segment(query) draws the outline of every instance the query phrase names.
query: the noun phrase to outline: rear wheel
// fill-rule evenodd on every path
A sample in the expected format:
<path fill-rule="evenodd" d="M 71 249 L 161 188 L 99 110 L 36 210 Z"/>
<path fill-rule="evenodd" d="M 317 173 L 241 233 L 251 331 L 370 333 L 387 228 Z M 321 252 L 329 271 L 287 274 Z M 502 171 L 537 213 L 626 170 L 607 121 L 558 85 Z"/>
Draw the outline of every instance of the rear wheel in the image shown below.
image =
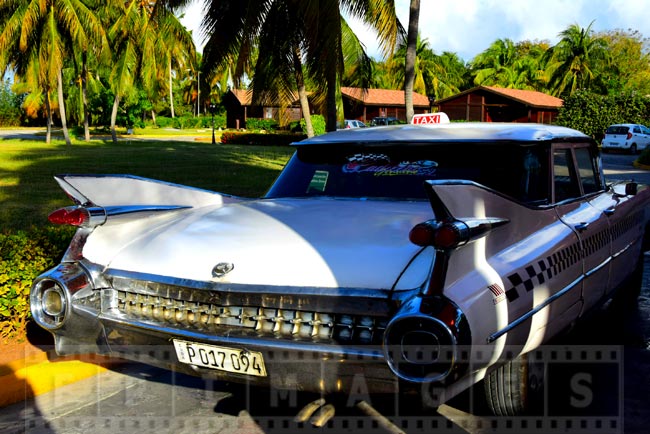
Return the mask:
<path fill-rule="evenodd" d="M 541 402 L 543 395 L 544 371 L 543 364 L 530 362 L 528 353 L 508 362 L 486 376 L 484 380 L 485 395 L 487 403 L 493 413 L 498 416 L 514 416 L 529 413 L 534 413 L 536 409 L 541 409 Z"/>
<path fill-rule="evenodd" d="M 637 146 L 636 144 L 632 144 L 630 148 L 630 153 L 633 154 L 637 154 Z"/>

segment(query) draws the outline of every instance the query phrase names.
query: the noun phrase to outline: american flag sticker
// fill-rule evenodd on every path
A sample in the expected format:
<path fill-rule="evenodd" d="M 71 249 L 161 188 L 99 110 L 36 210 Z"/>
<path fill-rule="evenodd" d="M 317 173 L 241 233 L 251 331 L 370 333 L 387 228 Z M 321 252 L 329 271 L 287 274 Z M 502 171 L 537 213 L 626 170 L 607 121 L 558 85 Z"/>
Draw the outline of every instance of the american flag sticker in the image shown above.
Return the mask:
<path fill-rule="evenodd" d="M 493 284 L 488 286 L 488 288 L 493 295 L 493 303 L 496 304 L 504 300 L 505 300 L 506 297 L 504 289 L 502 288 L 497 284 Z"/>

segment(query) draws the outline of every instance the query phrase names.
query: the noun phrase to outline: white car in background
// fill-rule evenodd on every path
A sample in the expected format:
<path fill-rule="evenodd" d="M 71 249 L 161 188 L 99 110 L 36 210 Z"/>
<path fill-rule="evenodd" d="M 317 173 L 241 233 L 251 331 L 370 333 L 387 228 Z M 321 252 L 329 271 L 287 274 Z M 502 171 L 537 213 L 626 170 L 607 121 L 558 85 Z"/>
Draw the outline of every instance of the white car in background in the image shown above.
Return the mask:
<path fill-rule="evenodd" d="M 603 152 L 607 152 L 611 150 L 623 150 L 635 154 L 645 149 L 650 143 L 650 129 L 643 125 L 637 124 L 614 124 L 607 128 L 603 139 L 601 145 Z"/>

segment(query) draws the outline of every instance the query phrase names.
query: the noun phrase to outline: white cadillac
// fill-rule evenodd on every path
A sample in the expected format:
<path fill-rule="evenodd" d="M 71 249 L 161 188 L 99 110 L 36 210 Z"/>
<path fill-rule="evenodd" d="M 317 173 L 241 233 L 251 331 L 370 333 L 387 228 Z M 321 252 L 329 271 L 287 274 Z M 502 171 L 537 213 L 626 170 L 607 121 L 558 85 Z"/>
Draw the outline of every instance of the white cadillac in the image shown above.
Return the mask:
<path fill-rule="evenodd" d="M 115 355 L 206 377 L 327 393 L 348 391 L 362 380 L 370 392 L 438 389 L 440 402 L 483 380 L 490 405 L 497 414 L 515 414 L 527 408 L 529 375 L 525 356 L 620 291 L 634 293 L 640 285 L 642 252 L 649 249 L 650 189 L 631 182 L 605 185 L 596 142 L 578 131 L 550 125 L 463 123 L 393 126 L 339 131 L 296 143 L 294 155 L 264 198 L 247 199 L 126 175 L 61 175 L 56 180 L 77 205 L 52 212 L 50 221 L 79 227 L 61 264 L 37 278 L 30 294 L 34 320 L 54 335 L 58 354 L 95 353 Z"/>

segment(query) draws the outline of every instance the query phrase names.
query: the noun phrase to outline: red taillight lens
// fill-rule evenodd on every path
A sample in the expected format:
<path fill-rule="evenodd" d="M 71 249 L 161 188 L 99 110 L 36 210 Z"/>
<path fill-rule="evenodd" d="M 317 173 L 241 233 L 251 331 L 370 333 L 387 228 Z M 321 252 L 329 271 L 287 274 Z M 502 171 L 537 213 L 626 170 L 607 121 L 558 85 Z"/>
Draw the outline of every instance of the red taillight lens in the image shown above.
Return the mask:
<path fill-rule="evenodd" d="M 448 222 L 443 224 L 439 224 L 429 221 L 418 224 L 410 231 L 409 236 L 410 241 L 419 246 L 432 246 L 438 249 L 447 249 L 454 248 L 468 241 L 463 236 L 461 230 L 455 222 Z"/>
<path fill-rule="evenodd" d="M 458 230 L 455 225 L 451 224 L 444 224 L 435 231 L 433 243 L 434 247 L 439 248 L 446 249 L 455 247 L 461 243 L 460 234 Z"/>
<path fill-rule="evenodd" d="M 633 135 L 631 132 L 628 132 L 627 135 L 627 140 L 631 139 Z"/>
<path fill-rule="evenodd" d="M 411 242 L 419 246 L 428 246 L 432 245 L 435 235 L 436 230 L 430 223 L 424 222 L 426 223 L 421 223 L 412 228 L 409 234 L 409 238 Z"/>
<path fill-rule="evenodd" d="M 89 215 L 86 209 L 78 207 L 65 207 L 57 210 L 53 212 L 48 216 L 48 220 L 52 223 L 57 224 L 65 224 L 75 226 L 80 226 L 89 220 Z"/>

